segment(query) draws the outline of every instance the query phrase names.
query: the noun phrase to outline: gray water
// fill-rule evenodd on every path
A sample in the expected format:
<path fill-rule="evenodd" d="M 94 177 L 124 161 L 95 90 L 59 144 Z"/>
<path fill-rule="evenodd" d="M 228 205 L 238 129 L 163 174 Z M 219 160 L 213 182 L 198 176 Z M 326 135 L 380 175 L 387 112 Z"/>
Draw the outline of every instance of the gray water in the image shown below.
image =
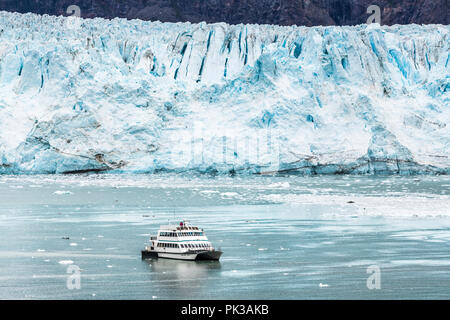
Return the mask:
<path fill-rule="evenodd" d="M 189 177 L 177 175 L 87 175 L 83 176 L 0 176 L 0 299 L 382 299 L 450 299 L 450 178 L 445 176 L 403 177 L 320 176 L 316 177 Z M 141 260 L 140 251 L 160 225 L 170 222 L 177 223 L 182 218 L 205 229 L 210 241 L 225 252 L 219 262 L 189 262 L 169 260 Z M 380 289 L 368 290 L 368 266 L 378 266 Z M 80 267 L 80 288 L 68 289 L 69 266 Z"/>

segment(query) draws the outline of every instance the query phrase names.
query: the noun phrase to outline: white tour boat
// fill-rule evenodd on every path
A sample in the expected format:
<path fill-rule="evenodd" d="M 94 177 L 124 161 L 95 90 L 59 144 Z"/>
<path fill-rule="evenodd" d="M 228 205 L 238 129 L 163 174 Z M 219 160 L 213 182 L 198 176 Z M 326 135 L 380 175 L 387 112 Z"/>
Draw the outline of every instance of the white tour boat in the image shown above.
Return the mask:
<path fill-rule="evenodd" d="M 177 225 L 172 225 L 160 226 L 157 236 L 150 236 L 150 245 L 145 247 L 142 251 L 142 258 L 162 258 L 186 260 L 219 260 L 223 252 L 219 250 L 216 250 L 208 240 L 203 230 L 195 226 L 191 226 L 188 222 L 184 221 Z"/>

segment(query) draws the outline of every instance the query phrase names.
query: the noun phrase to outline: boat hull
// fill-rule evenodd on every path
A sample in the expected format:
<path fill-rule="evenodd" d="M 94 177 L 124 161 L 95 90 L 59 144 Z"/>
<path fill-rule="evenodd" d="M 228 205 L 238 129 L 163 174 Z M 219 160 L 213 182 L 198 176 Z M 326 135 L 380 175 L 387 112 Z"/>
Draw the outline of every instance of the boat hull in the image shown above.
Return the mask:
<path fill-rule="evenodd" d="M 196 260 L 219 260 L 223 252 L 221 251 L 217 251 L 217 250 L 215 251 L 207 251 L 198 253 L 196 257 Z"/>
<path fill-rule="evenodd" d="M 213 260 L 218 261 L 222 255 L 222 251 L 206 251 L 196 252 L 178 253 L 158 252 L 152 251 L 142 250 L 142 259 L 155 258 L 160 258 L 180 260 L 196 261 L 203 260 Z"/>

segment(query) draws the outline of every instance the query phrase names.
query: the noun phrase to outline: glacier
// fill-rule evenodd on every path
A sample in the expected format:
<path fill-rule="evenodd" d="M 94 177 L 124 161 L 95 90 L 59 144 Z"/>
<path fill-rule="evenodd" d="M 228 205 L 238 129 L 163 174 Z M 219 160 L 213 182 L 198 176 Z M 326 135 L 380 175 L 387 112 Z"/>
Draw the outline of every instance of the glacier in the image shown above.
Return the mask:
<path fill-rule="evenodd" d="M 318 174 L 448 174 L 450 170 L 450 45 L 448 25 L 398 25 L 389 27 L 376 24 L 347 27 L 300 27 L 296 26 L 166 23 L 119 19 L 94 19 L 0 12 L 0 174 L 78 173 L 83 172 L 151 173 L 163 171 L 183 172 L 273 174 L 282 173 Z"/>

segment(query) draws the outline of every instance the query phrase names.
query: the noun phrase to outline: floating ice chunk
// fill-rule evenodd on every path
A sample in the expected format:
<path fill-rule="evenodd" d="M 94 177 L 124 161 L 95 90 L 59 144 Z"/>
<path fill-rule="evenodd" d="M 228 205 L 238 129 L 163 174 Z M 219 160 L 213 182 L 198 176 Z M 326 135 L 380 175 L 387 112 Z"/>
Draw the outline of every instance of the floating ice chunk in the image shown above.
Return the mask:
<path fill-rule="evenodd" d="M 319 286 L 320 288 L 324 288 L 330 286 L 327 284 L 320 283 Z"/>
<path fill-rule="evenodd" d="M 225 192 L 220 194 L 224 197 L 235 197 L 239 196 L 239 193 L 233 192 Z"/>
<path fill-rule="evenodd" d="M 74 194 L 70 191 L 65 191 L 60 190 L 56 191 L 52 194 L 61 195 L 67 195 Z"/>
<path fill-rule="evenodd" d="M 288 182 L 276 182 L 278 183 L 273 183 L 267 186 L 270 188 L 290 188 L 290 183 Z"/>
<path fill-rule="evenodd" d="M 62 260 L 57 263 L 64 265 L 73 264 L 73 261 L 71 260 Z"/>
<path fill-rule="evenodd" d="M 204 191 L 200 191 L 200 193 L 205 194 L 212 194 L 219 193 L 218 191 L 214 190 L 202 190 Z"/>

